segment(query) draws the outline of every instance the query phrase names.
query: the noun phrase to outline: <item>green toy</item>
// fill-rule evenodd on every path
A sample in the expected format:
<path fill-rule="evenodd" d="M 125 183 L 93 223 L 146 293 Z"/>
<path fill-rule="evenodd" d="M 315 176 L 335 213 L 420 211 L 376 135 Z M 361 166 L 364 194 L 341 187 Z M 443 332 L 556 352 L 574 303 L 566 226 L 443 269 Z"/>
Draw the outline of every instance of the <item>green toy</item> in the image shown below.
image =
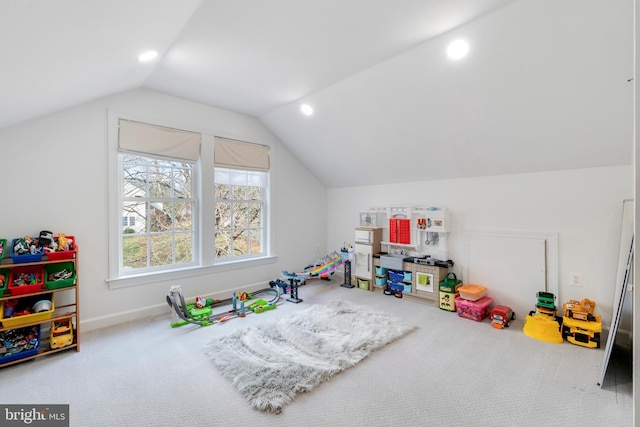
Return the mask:
<path fill-rule="evenodd" d="M 214 300 L 210 298 L 206 299 L 199 297 L 193 302 L 186 303 L 183 296 L 181 287 L 178 285 L 173 285 L 167 297 L 167 302 L 172 309 L 172 315 L 171 328 L 183 326 L 187 324 L 196 324 L 202 326 L 208 326 L 217 322 L 221 323 L 232 318 L 239 317 L 244 317 L 246 314 L 244 308 L 245 302 L 263 294 L 269 293 L 275 295 L 271 301 L 260 299 L 249 305 L 249 312 L 259 313 L 276 308 L 276 304 L 280 298 L 280 294 L 278 289 L 267 288 L 251 293 L 240 293 L 239 297 L 235 291 L 233 297 L 225 300 Z M 214 307 L 232 304 L 232 309 L 218 313 L 213 312 Z M 237 301 L 240 301 L 240 308 L 237 307 Z"/>

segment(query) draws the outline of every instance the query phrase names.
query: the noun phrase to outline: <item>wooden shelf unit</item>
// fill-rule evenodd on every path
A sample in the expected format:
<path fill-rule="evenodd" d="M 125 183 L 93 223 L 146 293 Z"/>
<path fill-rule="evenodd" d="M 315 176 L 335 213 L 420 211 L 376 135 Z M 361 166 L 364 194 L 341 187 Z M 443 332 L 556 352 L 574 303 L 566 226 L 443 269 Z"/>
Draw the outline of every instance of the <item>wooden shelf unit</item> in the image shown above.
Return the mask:
<path fill-rule="evenodd" d="M 73 343 L 61 348 L 51 349 L 49 346 L 49 336 L 41 333 L 40 338 L 39 348 L 36 354 L 0 364 L 1 368 L 34 359 L 40 357 L 73 349 L 80 352 L 79 299 L 78 255 L 77 246 L 76 247 L 75 257 L 70 259 L 48 260 L 45 255 L 42 261 L 23 263 L 13 263 L 11 258 L 4 258 L 0 264 L 0 269 L 9 269 L 33 266 L 43 266 L 68 262 L 74 262 L 75 278 L 75 285 L 56 289 L 48 289 L 43 278 L 43 284 L 40 291 L 25 294 L 15 295 L 11 295 L 8 285 L 3 296 L 0 299 L 0 303 L 15 299 L 47 294 L 55 294 L 68 296 L 72 296 L 70 303 L 66 303 L 59 305 L 54 305 L 54 309 L 50 318 L 9 327 L 0 326 L 0 332 L 24 328 L 38 325 L 51 327 L 52 323 L 57 321 L 71 319 L 76 320 L 73 323 Z"/>

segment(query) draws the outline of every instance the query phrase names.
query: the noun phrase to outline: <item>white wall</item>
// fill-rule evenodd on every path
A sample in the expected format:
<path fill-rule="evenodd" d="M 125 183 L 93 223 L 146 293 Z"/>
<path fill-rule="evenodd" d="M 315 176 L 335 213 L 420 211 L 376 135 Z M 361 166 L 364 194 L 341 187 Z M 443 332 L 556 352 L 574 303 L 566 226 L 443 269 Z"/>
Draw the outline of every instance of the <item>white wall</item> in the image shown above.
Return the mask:
<path fill-rule="evenodd" d="M 225 291 L 226 298 L 232 289 L 244 289 L 251 286 L 264 287 L 268 281 L 279 277 L 280 270 L 299 270 L 326 252 L 326 188 L 255 118 L 146 90 L 134 90 L 94 101 L 23 124 L 0 130 L 2 173 L 5 178 L 0 215 L 0 237 L 9 239 L 26 235 L 35 235 L 45 229 L 76 236 L 79 247 L 79 274 L 81 310 L 81 323 L 85 329 L 109 325 L 155 313 L 170 313 L 165 298 L 169 288 L 174 282 L 181 285 L 187 298 Z M 108 268 L 108 215 L 107 110 L 155 121 L 159 120 L 185 128 L 270 145 L 273 153 L 272 178 L 274 193 L 275 243 L 277 262 L 269 265 L 211 274 L 120 289 L 110 290 L 106 283 Z"/>
<path fill-rule="evenodd" d="M 611 167 L 437 181 L 332 189 L 328 191 L 329 214 L 327 247 L 338 247 L 345 242 L 353 242 L 353 227 L 357 226 L 357 212 L 374 206 L 397 205 L 444 206 L 452 211 L 453 230 L 449 237 L 449 257 L 455 264 L 453 271 L 461 278 L 466 265 L 466 232 L 471 231 L 518 231 L 558 233 L 558 276 L 559 290 L 558 301 L 562 303 L 569 299 L 589 298 L 597 302 L 597 313 L 602 315 L 603 323 L 608 327 L 612 314 L 623 200 L 633 197 L 633 168 L 629 166 Z M 569 272 L 583 272 L 583 287 L 572 287 L 568 285 Z M 631 330 L 630 319 L 622 325 L 622 329 Z M 393 173 L 392 169 L 383 169 L 385 173 Z M 530 304 L 535 305 L 535 294 Z"/>

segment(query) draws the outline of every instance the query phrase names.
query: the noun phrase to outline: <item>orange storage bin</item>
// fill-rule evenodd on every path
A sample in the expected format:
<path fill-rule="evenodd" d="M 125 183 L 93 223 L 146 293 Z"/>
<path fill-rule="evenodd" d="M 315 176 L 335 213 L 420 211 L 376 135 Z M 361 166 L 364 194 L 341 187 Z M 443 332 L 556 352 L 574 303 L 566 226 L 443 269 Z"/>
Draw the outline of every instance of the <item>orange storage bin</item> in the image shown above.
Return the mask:
<path fill-rule="evenodd" d="M 472 301 L 476 301 L 482 299 L 486 294 L 487 288 L 483 286 L 474 284 L 468 284 L 459 287 L 458 289 L 460 297 L 466 300 Z"/>

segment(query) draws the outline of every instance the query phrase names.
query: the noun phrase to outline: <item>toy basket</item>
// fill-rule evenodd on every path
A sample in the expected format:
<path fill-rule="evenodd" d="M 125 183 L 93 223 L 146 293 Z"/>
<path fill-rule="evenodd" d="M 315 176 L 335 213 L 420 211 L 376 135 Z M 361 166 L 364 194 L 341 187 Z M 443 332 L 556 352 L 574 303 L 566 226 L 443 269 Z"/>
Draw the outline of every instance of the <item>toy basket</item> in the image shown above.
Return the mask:
<path fill-rule="evenodd" d="M 458 292 L 458 288 L 462 285 L 462 281 L 457 278 L 454 272 L 449 272 L 445 277 L 439 284 L 439 288 L 441 292 L 453 293 Z"/>
<path fill-rule="evenodd" d="M 27 254 L 21 255 L 14 252 L 14 248 L 18 240 L 17 238 L 12 240 L 11 249 L 9 250 L 10 256 L 14 264 L 20 263 L 24 263 L 39 262 L 42 260 L 43 254 L 44 249 L 40 248 L 40 252 L 35 254 Z M 32 240 L 37 240 L 36 238 Z"/>
<path fill-rule="evenodd" d="M 36 265 L 37 266 L 15 267 L 11 272 L 8 286 L 8 290 L 11 295 L 22 295 L 41 291 L 44 283 L 44 267 Z M 23 283 L 22 278 L 26 276 L 32 276 L 33 280 L 33 283 Z"/>
<path fill-rule="evenodd" d="M 3 301 L 0 307 L 0 322 L 3 327 L 14 327 L 37 322 L 44 321 L 50 319 L 55 308 L 53 294 L 46 294 L 25 298 L 21 298 L 19 304 L 26 304 L 27 306 L 31 306 L 41 300 L 47 300 L 51 301 L 51 306 L 49 310 L 39 312 L 25 315 L 15 316 L 5 318 L 5 311 L 4 309 L 7 301 Z"/>
<path fill-rule="evenodd" d="M 388 270 L 388 277 L 390 281 L 398 283 L 398 282 L 402 282 L 404 279 L 404 274 L 405 273 L 392 270 Z"/>
<path fill-rule="evenodd" d="M 48 260 L 59 260 L 72 259 L 76 258 L 77 248 L 77 244 L 75 236 L 64 236 L 68 239 L 72 241 L 72 243 L 67 251 L 62 251 L 48 252 L 47 255 Z M 57 244 L 59 241 L 59 237 L 55 235 L 54 240 Z"/>
<path fill-rule="evenodd" d="M 0 332 L 0 348 L 6 349 L 0 355 L 0 365 L 31 356 L 36 355 L 40 347 L 40 324 L 11 331 L 6 331 Z M 30 337 L 35 337 L 27 341 L 26 339 Z M 25 343 L 21 344 L 24 339 Z M 8 344 L 8 348 L 4 346 Z"/>
<path fill-rule="evenodd" d="M 10 270 L 6 269 L 0 269 L 0 297 L 3 297 L 6 290 L 8 286 L 8 284 L 10 277 Z"/>
<path fill-rule="evenodd" d="M 8 244 L 7 239 L 0 239 L 0 259 L 4 258 L 8 252 Z"/>
<path fill-rule="evenodd" d="M 76 284 L 76 280 L 75 263 L 72 261 L 53 264 L 49 264 L 45 266 L 45 278 L 44 280 L 46 285 L 49 290 L 63 288 L 72 286 Z"/>
<path fill-rule="evenodd" d="M 387 274 L 387 269 L 383 267 L 380 267 L 376 266 L 375 270 L 375 274 L 381 276 Z"/>

